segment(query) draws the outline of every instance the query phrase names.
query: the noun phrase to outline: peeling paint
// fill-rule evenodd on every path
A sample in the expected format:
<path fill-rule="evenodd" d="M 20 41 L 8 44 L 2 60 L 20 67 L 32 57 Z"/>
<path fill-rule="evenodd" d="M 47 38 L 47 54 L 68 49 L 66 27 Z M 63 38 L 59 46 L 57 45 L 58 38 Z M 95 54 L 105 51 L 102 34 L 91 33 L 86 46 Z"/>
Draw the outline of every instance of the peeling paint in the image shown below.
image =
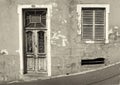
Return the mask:
<path fill-rule="evenodd" d="M 108 35 L 109 34 L 113 33 L 113 29 L 111 29 L 108 31 Z"/>
<path fill-rule="evenodd" d="M 63 46 L 64 47 L 68 45 L 68 41 L 66 37 L 66 35 L 65 37 L 62 33 L 61 35 L 61 31 L 57 31 L 59 32 L 53 32 L 53 36 L 51 38 L 51 44 L 54 45 L 59 46 Z"/>
<path fill-rule="evenodd" d="M 79 34 L 81 34 L 81 30 L 79 29 L 77 29 L 77 34 L 81 35 Z"/>
<path fill-rule="evenodd" d="M 0 52 L 2 55 L 8 55 L 8 53 L 7 49 L 2 49 Z"/>
<path fill-rule="evenodd" d="M 62 23 L 63 24 L 67 23 L 67 20 L 63 20 Z"/>
<path fill-rule="evenodd" d="M 61 67 L 65 68 L 60 70 L 65 72 L 65 71 L 68 67 L 72 69 L 72 66 L 75 66 L 76 63 L 80 63 L 81 58 L 86 58 L 104 57 L 111 63 L 113 63 L 120 60 L 119 54 L 120 50 L 120 26 L 118 16 L 120 13 L 115 9 L 117 9 L 118 11 L 119 7 L 114 7 L 114 5 L 120 5 L 115 2 L 116 3 L 112 3 L 112 1 L 108 2 L 111 6 L 110 13 L 110 22 L 109 26 L 112 28 L 109 28 L 109 38 L 110 42 L 109 43 L 104 45 L 99 44 L 88 44 L 83 42 L 81 38 L 82 34 L 81 25 L 81 20 L 76 20 L 80 18 L 79 14 L 77 14 L 77 12 L 76 8 L 77 4 L 82 4 L 80 3 L 86 4 L 90 3 L 94 4 L 99 3 L 97 4 L 102 4 L 106 3 L 106 1 L 88 0 L 63 0 L 62 1 L 56 0 L 46 0 L 42 1 L 38 0 L 1 0 L 1 10 L 5 10 L 6 9 L 8 11 L 4 11 L 1 15 L 1 19 L 0 20 L 2 23 L 1 28 L 7 28 L 5 29 L 1 29 L 1 33 L 2 37 L 1 38 L 3 42 L 5 43 L 1 42 L 1 46 L 2 50 L 0 50 L 1 55 L 2 54 L 1 58 L 2 57 L 6 58 L 2 55 L 7 55 L 6 62 L 7 66 L 9 61 L 10 62 L 10 64 L 12 60 L 14 60 L 13 64 L 16 64 L 12 66 L 13 67 L 17 67 L 13 69 L 15 69 L 18 67 L 19 63 L 19 57 L 15 56 L 10 56 L 10 54 L 16 55 L 15 52 L 17 53 L 19 52 L 18 47 L 18 30 L 18 22 L 16 22 L 19 16 L 16 11 L 17 9 L 17 5 L 21 4 L 33 4 L 33 9 L 34 7 L 34 3 L 37 7 L 37 5 L 44 4 L 42 5 L 48 4 L 52 5 L 53 9 L 52 9 L 50 17 L 51 19 L 51 44 L 53 47 L 51 46 L 51 49 L 53 48 L 56 47 L 62 47 L 62 49 L 60 48 L 60 49 L 51 50 L 51 54 L 52 57 L 56 57 L 59 61 L 63 63 L 58 64 L 58 68 L 63 68 Z M 54 58 L 52 58 L 52 61 L 56 62 L 55 58 Z M 6 24 L 6 22 L 12 21 L 9 23 L 11 24 Z M 11 14 L 14 18 L 11 20 Z M 61 58 L 62 55 L 66 57 L 65 58 L 63 58 Z M 68 33 L 69 36 L 65 36 L 67 35 L 64 33 Z M 67 66 L 66 65 L 66 60 L 68 61 Z M 10 30 L 10 29 L 12 29 L 12 35 Z M 76 57 L 71 58 L 72 55 Z M 14 41 L 15 39 L 15 43 L 10 41 Z M 6 31 L 7 33 L 9 35 L 6 35 Z M 68 38 L 69 40 L 71 42 L 68 42 Z M 92 42 L 90 41 L 88 41 L 88 43 Z M 58 31 L 58 30 L 62 30 L 63 31 Z M 9 16 L 7 15 L 9 12 Z M 67 51 L 66 49 L 65 47 L 67 47 Z M 9 51 L 9 55 L 8 54 L 8 50 Z M 60 56 L 60 59 L 59 59 L 59 55 Z M 11 68 L 11 66 L 10 65 L 9 67 Z M 66 54 L 66 55 L 67 56 L 63 55 Z M 8 61 L 7 61 L 8 59 L 10 60 Z M 63 60 L 63 62 L 61 61 L 61 60 Z M 13 73 L 13 72 L 14 71 L 10 72 Z M 64 32 L 67 31 L 69 32 Z M 13 36 L 16 35 L 17 35 L 17 36 Z M 53 64 L 54 65 L 57 63 Z M 65 59 L 66 58 L 67 57 L 67 59 Z"/>
<path fill-rule="evenodd" d="M 19 50 L 14 51 L 17 53 L 19 53 Z"/>
<path fill-rule="evenodd" d="M 57 7 L 58 6 L 57 3 L 52 3 L 53 8 L 54 7 Z"/>

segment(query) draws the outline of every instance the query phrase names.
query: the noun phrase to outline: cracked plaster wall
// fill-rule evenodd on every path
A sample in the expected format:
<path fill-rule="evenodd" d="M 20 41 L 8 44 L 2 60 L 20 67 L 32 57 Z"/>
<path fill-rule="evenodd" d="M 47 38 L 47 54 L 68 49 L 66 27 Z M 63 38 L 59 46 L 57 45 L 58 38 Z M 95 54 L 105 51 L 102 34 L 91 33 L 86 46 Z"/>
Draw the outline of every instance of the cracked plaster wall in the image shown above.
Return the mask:
<path fill-rule="evenodd" d="M 71 39 L 70 37 L 71 46 L 70 44 L 71 48 L 71 55 L 74 56 L 76 56 L 74 55 L 81 57 L 78 59 L 82 60 L 80 59 L 86 59 L 97 58 L 101 57 L 105 58 L 105 64 L 103 65 L 98 65 L 98 67 L 101 66 L 103 66 L 118 62 L 120 61 L 119 53 L 120 51 L 120 23 L 119 25 L 120 21 L 119 19 L 120 17 L 120 11 L 118 11 L 120 7 L 120 2 L 117 0 L 114 1 L 110 0 L 99 0 L 101 1 L 95 0 L 72 0 L 72 5 L 70 6 L 71 8 L 71 16 L 70 33 Z M 108 28 L 109 34 L 109 43 L 107 44 L 88 44 L 84 43 L 81 39 L 81 35 L 79 33 L 78 24 L 77 20 L 78 16 L 76 10 L 77 10 L 76 7 L 77 4 L 108 4 L 110 5 L 109 22 L 109 30 Z M 97 65 L 94 65 L 90 66 L 80 66 L 81 69 L 85 67 L 86 69 L 89 68 L 93 68 L 93 69 L 97 67 Z"/>
<path fill-rule="evenodd" d="M 54 57 L 52 60 L 54 63 L 56 67 L 56 70 L 53 70 L 53 73 L 59 74 L 63 74 L 82 71 L 92 69 L 98 68 L 99 67 L 108 65 L 114 63 L 119 62 L 120 60 L 119 54 L 120 50 L 120 19 L 119 21 L 120 15 L 120 11 L 118 11 L 120 7 L 120 3 L 118 0 L 112 1 L 114 0 L 99 0 L 101 1 L 95 0 L 70 0 L 69 3 L 69 9 L 63 9 L 66 10 L 66 15 L 69 15 L 66 17 L 69 17 L 69 23 L 67 23 L 67 29 L 68 35 L 67 39 L 69 44 L 68 43 L 68 47 L 59 47 L 55 48 L 57 52 L 54 52 Z M 81 35 L 79 33 L 78 19 L 78 15 L 76 11 L 77 10 L 76 7 L 77 4 L 108 4 L 110 5 L 109 22 L 109 30 L 108 28 L 109 34 L 109 43 L 107 44 L 88 44 L 84 43 L 81 39 Z M 81 61 L 81 59 L 86 59 L 99 58 L 101 57 L 105 58 L 105 64 L 100 65 L 82 66 L 80 65 Z M 68 12 L 70 14 L 67 14 L 67 10 Z M 63 33 L 62 31 L 61 33 Z M 63 52 L 65 53 L 62 53 Z M 56 71 L 57 70 L 59 71 Z"/>
<path fill-rule="evenodd" d="M 0 29 L 1 30 L 0 37 L 0 41 L 1 39 L 0 46 L 0 50 L 2 50 L 6 49 L 8 53 L 8 57 L 12 55 L 18 58 L 19 60 L 19 55 L 18 51 L 19 47 L 19 35 L 17 7 L 17 6 L 21 4 L 21 5 L 32 4 L 45 5 L 50 4 L 52 5 L 51 24 L 51 46 L 52 66 L 52 74 L 54 75 L 70 73 L 77 72 L 81 71 L 81 64 L 80 66 L 81 59 L 87 58 L 91 58 L 102 57 L 106 58 L 106 65 L 117 62 L 120 60 L 119 54 L 120 50 L 120 35 L 119 37 L 120 29 L 120 15 L 119 9 L 120 7 L 120 1 L 116 0 L 68 0 L 20 0 L 0 0 L 0 11 L 1 9 L 0 18 L 0 24 L 1 22 Z M 76 7 L 77 4 L 110 4 L 109 24 L 109 33 L 110 31 L 109 38 L 110 42 L 107 44 L 86 44 L 81 41 L 81 36 L 78 32 L 78 23 L 77 19 L 78 17 Z M 13 66 L 15 65 L 14 63 Z M 18 65 L 20 64 L 15 64 Z"/>

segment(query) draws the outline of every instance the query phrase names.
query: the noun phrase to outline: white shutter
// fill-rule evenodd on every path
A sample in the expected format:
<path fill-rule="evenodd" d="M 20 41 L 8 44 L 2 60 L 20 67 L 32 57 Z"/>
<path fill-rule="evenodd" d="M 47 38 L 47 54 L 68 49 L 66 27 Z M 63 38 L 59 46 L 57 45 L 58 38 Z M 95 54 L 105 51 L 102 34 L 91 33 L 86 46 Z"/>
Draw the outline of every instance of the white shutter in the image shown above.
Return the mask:
<path fill-rule="evenodd" d="M 82 11 L 82 38 L 86 40 L 104 40 L 105 34 L 104 30 L 105 28 L 105 9 L 103 8 L 83 8 Z"/>
<path fill-rule="evenodd" d="M 82 14 L 82 31 L 83 29 L 82 33 L 83 39 L 93 39 L 93 10 L 85 9 L 83 9 Z"/>
<path fill-rule="evenodd" d="M 104 40 L 104 36 L 105 38 L 104 34 L 105 22 L 105 18 L 104 20 L 105 16 L 105 10 L 103 9 L 96 9 L 95 12 L 95 40 Z"/>

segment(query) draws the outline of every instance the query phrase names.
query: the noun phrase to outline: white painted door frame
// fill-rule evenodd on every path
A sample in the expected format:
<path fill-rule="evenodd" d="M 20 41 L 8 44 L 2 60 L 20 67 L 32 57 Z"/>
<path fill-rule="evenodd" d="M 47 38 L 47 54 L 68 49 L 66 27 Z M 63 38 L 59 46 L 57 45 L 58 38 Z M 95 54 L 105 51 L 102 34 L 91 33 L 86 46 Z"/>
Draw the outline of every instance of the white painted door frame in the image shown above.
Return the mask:
<path fill-rule="evenodd" d="M 48 76 L 51 76 L 51 52 L 50 37 L 50 32 L 51 34 L 50 30 L 51 32 L 50 27 L 51 27 L 50 24 L 50 19 L 51 15 L 52 7 L 51 5 L 18 5 L 18 9 L 19 19 L 19 47 L 20 61 L 20 74 L 23 75 L 24 73 L 24 61 L 22 60 L 24 60 L 23 56 L 24 58 L 23 53 L 23 48 L 24 50 L 23 45 L 23 19 L 22 16 L 23 18 L 22 10 L 24 9 L 31 8 L 35 9 L 33 8 L 47 8 L 47 18 L 46 23 L 47 21 L 46 25 L 47 23 L 46 27 L 47 25 L 47 70 Z"/>

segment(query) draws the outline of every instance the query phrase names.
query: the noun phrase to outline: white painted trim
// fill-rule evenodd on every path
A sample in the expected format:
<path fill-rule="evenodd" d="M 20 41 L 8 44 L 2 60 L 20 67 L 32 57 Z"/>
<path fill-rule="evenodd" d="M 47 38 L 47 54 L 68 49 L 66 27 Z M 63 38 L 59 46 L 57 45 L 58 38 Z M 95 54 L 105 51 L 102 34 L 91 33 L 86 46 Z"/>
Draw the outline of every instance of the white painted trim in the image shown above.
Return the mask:
<path fill-rule="evenodd" d="M 18 5 L 18 9 L 19 19 L 19 47 L 20 61 L 20 73 L 22 76 L 24 71 L 23 56 L 23 29 L 22 25 L 23 27 L 22 20 L 23 22 L 22 17 L 22 9 L 29 8 L 47 8 L 48 9 L 47 18 L 47 66 L 48 76 L 51 76 L 51 51 L 50 36 L 50 26 L 51 28 L 50 24 L 51 26 L 50 21 L 51 23 L 50 19 L 52 10 L 52 6 L 50 5 Z"/>
<path fill-rule="evenodd" d="M 23 47 L 23 36 L 22 31 L 23 33 L 22 25 L 23 27 L 22 20 L 22 10 L 19 6 L 18 8 L 19 14 L 18 12 L 19 16 L 19 48 L 20 62 L 20 73 L 22 76 L 24 68 L 23 67 L 23 49 L 22 51 Z"/>
<path fill-rule="evenodd" d="M 50 19 L 52 10 L 52 6 L 49 6 L 48 10 L 47 21 L 48 25 L 47 23 L 47 29 L 48 27 L 47 32 L 47 56 L 48 60 L 47 58 L 48 62 L 47 64 L 49 65 L 47 65 L 48 71 L 48 76 L 51 76 L 51 47 L 50 38 L 51 34 L 50 36 L 51 30 L 50 31 L 51 26 L 50 21 L 51 23 Z"/>
<path fill-rule="evenodd" d="M 109 43 L 108 35 L 109 33 L 108 34 L 109 24 L 109 20 L 107 19 L 109 19 L 110 5 L 108 4 L 78 4 L 77 6 L 78 20 L 79 34 L 81 34 L 81 11 L 83 7 L 96 8 L 105 8 L 106 10 L 106 38 L 105 43 Z M 92 41 L 91 43 L 93 43 Z M 90 42 L 89 41 L 89 43 L 90 43 Z"/>

